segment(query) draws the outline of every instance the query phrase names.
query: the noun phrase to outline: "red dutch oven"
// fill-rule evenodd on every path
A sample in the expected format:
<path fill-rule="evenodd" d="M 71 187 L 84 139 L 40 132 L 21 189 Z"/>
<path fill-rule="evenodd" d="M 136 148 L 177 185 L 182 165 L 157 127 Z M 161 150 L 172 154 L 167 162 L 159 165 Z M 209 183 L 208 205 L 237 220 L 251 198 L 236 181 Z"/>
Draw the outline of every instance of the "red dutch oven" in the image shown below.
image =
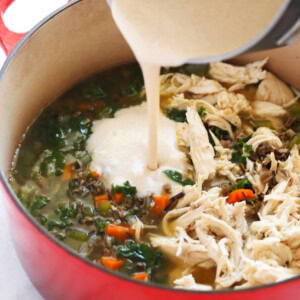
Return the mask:
<path fill-rule="evenodd" d="M 121 274 L 116 274 L 81 257 L 52 236 L 26 211 L 9 185 L 8 178 L 11 161 L 22 135 L 43 108 L 52 100 L 80 80 L 96 72 L 135 60 L 134 56 L 115 25 L 105 0 L 86 0 L 82 1 L 74 1 L 54 12 L 36 26 L 26 35 L 10 33 L 0 19 L 0 43 L 8 53 L 12 50 L 0 72 L 0 139 L 1 151 L 0 156 L 1 180 L 0 187 L 7 211 L 13 240 L 17 253 L 24 268 L 34 285 L 45 299 L 128 299 L 132 300 L 147 299 L 170 299 L 174 300 L 195 299 L 231 299 L 296 299 L 300 299 L 300 276 L 278 283 L 255 288 L 234 291 L 230 290 L 207 292 L 195 292 L 169 288 L 137 282 Z M 0 5 L 1 14 L 13 0 L 3 0 Z M 12 49 L 21 37 L 20 42 Z"/>

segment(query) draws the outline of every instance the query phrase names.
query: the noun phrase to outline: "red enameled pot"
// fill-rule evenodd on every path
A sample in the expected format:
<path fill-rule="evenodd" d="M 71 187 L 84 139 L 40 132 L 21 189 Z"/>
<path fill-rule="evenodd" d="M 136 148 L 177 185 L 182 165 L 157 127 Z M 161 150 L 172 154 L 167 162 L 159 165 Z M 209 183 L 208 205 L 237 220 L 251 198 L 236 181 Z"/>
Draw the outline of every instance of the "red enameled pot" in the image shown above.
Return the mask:
<path fill-rule="evenodd" d="M 134 281 L 120 274 L 116 274 L 101 267 L 92 264 L 69 249 L 59 241 L 55 239 L 25 210 L 8 183 L 9 169 L 14 152 L 26 128 L 49 102 L 81 79 L 99 71 L 134 60 L 134 56 L 115 25 L 105 0 L 83 0 L 70 3 L 47 17 L 22 38 L 9 55 L 0 73 L 0 120 L 1 124 L 0 137 L 1 152 L 0 156 L 1 180 L 0 187 L 7 211 L 14 244 L 21 262 L 29 277 L 42 296 L 48 299 L 137 299 L 211 299 L 244 299 L 300 299 L 300 276 L 283 282 L 240 291 L 192 292 L 150 285 Z M 1 45 L 8 51 L 23 35 L 7 34 L 4 24 L 0 22 Z M 0 5 L 1 12 L 13 0 L 3 0 Z"/>

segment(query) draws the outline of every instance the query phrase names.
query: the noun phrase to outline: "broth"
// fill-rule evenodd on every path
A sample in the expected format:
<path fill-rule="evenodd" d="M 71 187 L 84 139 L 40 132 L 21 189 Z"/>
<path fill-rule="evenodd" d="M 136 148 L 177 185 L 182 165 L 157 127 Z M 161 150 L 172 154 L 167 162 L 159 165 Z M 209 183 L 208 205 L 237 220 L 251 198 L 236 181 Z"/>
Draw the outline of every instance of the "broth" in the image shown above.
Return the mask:
<path fill-rule="evenodd" d="M 88 146 L 95 137 L 103 151 L 101 136 L 109 140 L 109 128 L 99 132 L 98 125 L 108 122 L 107 118 L 111 118 L 112 134 L 114 134 L 113 121 L 119 124 L 120 116 L 128 110 L 136 111 L 144 105 L 145 97 L 142 74 L 137 64 L 132 64 L 119 67 L 102 73 L 75 86 L 48 106 L 33 123 L 25 134 L 18 150 L 11 172 L 10 183 L 23 204 L 36 219 L 55 237 L 83 256 L 112 270 L 119 271 L 138 280 L 179 286 L 176 282 L 181 275 L 187 273 L 193 276 L 197 289 L 219 288 L 215 262 L 203 252 L 204 257 L 196 264 L 191 264 L 192 258 L 181 249 L 181 254 L 178 245 L 190 241 L 203 249 L 192 224 L 182 228 L 180 216 L 173 215 L 168 221 L 162 222 L 163 218 L 177 209 L 177 205 L 191 192 L 196 196 L 192 203 L 181 204 L 185 212 L 191 212 L 209 201 L 202 201 L 200 197 L 208 195 L 212 191 L 219 191 L 215 196 L 219 202 L 201 212 L 205 214 L 223 205 L 228 209 L 233 209 L 228 200 L 233 189 L 245 188 L 255 198 L 239 202 L 247 211 L 247 222 L 257 221 L 257 212 L 263 204 L 263 196 L 246 177 L 246 158 L 262 164 L 273 153 L 282 165 L 287 161 L 291 150 L 299 145 L 299 102 L 294 101 L 283 117 L 270 119 L 242 114 L 239 129 L 233 123 L 227 131 L 211 124 L 207 117 L 212 109 L 205 101 L 199 106 L 192 104 L 196 96 L 193 92 L 185 90 L 178 96 L 177 90 L 180 86 L 173 86 L 167 79 L 176 76 L 188 82 L 192 77 L 195 83 L 205 80 L 206 84 L 212 82 L 200 76 L 209 76 L 208 67 L 188 65 L 175 69 L 169 74 L 165 69 L 161 78 L 161 111 L 173 125 L 167 129 L 176 131 L 179 146 L 183 154 L 187 156 L 187 167 L 186 172 L 173 165 L 161 165 L 164 169 L 159 169 L 161 185 L 153 191 L 144 190 L 148 185 L 135 187 L 134 177 L 124 178 L 120 181 L 105 181 L 105 172 L 96 166 L 106 163 L 98 159 L 97 150 Z M 189 149 L 191 141 L 187 142 L 184 133 L 191 125 L 187 121 L 189 107 L 182 107 L 179 101 L 197 108 L 199 116 L 209 134 L 210 145 L 216 152 L 215 160 L 220 160 L 215 137 L 225 146 L 224 151 L 232 151 L 232 156 L 228 162 L 240 171 L 232 179 L 219 172 L 204 182 L 201 195 L 196 184 L 195 165 Z M 280 137 L 283 147 L 275 150 L 263 145 L 254 151 L 247 143 L 252 135 L 247 136 L 247 128 L 251 128 L 255 132 L 262 127 L 276 128 L 276 132 Z M 247 95 L 249 108 L 254 103 L 259 84 L 251 84 L 229 95 Z M 211 228 L 208 232 L 218 243 L 222 241 L 225 250 L 230 245 L 218 231 Z M 277 178 L 272 176 L 266 195 L 271 193 Z M 175 256 L 169 243 L 175 242 L 178 248 Z M 122 140 L 120 151 L 124 148 L 133 141 Z M 294 131 L 294 136 L 289 136 L 287 128 L 282 124 L 287 124 Z M 170 154 L 168 141 L 161 151 Z M 267 161 L 263 171 L 268 171 L 270 166 Z M 113 150 L 114 143 L 105 151 Z M 227 88 L 221 86 L 220 94 Z M 220 221 L 227 214 L 219 215 Z M 166 243 L 160 244 L 162 239 L 166 239 Z M 139 141 L 146 141 L 139 135 Z M 280 121 L 282 127 L 277 129 Z M 218 109 L 215 103 L 214 109 Z"/>

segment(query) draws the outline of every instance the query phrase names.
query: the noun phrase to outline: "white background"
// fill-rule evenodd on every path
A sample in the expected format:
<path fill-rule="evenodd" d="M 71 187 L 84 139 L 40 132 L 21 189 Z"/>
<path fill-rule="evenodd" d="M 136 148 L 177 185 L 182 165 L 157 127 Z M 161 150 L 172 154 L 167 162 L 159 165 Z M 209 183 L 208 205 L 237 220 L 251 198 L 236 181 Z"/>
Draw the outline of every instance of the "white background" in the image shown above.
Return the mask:
<path fill-rule="evenodd" d="M 27 276 L 22 268 L 14 250 L 10 236 L 9 229 L 7 223 L 7 218 L 0 195 L 0 300 L 38 300 L 42 299 L 41 297 L 32 285 Z M 47 15 L 67 2 L 67 0 L 15 0 L 15 2 L 9 7 L 4 16 L 4 21 L 7 27 L 16 32 L 25 32 L 29 30 L 37 23 Z M 0 48 L 0 67 L 1 67 L 6 58 L 4 52 Z"/>

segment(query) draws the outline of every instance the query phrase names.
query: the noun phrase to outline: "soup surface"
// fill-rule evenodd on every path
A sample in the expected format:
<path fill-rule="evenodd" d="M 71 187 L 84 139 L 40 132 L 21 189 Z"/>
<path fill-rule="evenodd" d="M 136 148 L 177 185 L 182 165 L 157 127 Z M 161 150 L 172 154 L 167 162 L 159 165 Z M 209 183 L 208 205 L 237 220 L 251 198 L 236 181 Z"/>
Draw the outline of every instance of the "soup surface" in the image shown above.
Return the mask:
<path fill-rule="evenodd" d="M 137 65 L 128 65 L 104 72 L 75 86 L 44 110 L 24 135 L 12 166 L 10 182 L 22 203 L 37 220 L 53 235 L 81 255 L 112 270 L 122 272 L 137 280 L 167 284 L 181 288 L 203 290 L 254 286 L 282 280 L 300 273 L 300 261 L 297 253 L 300 239 L 299 189 L 300 183 L 299 149 L 300 137 L 300 105 L 295 92 L 272 74 L 263 70 L 266 60 L 239 67 L 219 62 L 204 66 L 186 65 L 176 69 L 163 70 L 160 79 L 160 129 L 158 142 L 159 168 L 151 172 L 143 165 L 147 136 L 145 132 L 145 95 L 141 73 Z"/>

